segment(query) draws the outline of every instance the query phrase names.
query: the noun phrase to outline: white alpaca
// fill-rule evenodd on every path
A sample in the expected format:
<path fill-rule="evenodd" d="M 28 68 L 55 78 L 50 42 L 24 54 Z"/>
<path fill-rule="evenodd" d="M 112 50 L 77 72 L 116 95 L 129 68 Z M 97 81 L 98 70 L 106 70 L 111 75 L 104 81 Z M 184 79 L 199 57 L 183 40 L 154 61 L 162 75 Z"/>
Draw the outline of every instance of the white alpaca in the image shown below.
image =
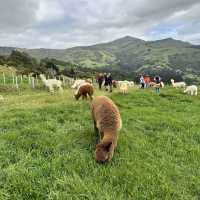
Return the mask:
<path fill-rule="evenodd" d="M 165 86 L 163 81 L 161 81 L 160 84 L 163 89 L 164 87 Z"/>
<path fill-rule="evenodd" d="M 42 74 L 40 74 L 40 77 L 45 86 L 49 89 L 50 92 L 54 93 L 54 87 L 60 88 L 59 89 L 59 90 L 62 94 L 63 93 L 62 82 L 60 80 L 54 79 L 46 79 L 46 77 Z"/>
<path fill-rule="evenodd" d="M 134 85 L 135 85 L 133 81 L 129 81 L 129 85 L 134 87 Z"/>
<path fill-rule="evenodd" d="M 76 89 L 80 87 L 78 86 L 80 86 L 86 82 L 85 80 L 79 79 L 78 80 L 77 79 L 71 87 L 72 89 Z"/>
<path fill-rule="evenodd" d="M 184 91 L 184 93 L 186 93 L 192 96 L 194 95 L 197 96 L 198 88 L 196 85 L 190 85 L 192 86 L 188 86 Z"/>
<path fill-rule="evenodd" d="M 124 82 L 120 84 L 120 88 L 119 88 L 121 93 L 126 94 L 127 94 L 128 90 L 128 83 Z"/>
<path fill-rule="evenodd" d="M 120 88 L 121 85 L 125 83 L 129 86 L 132 87 L 130 86 L 134 86 L 134 82 L 133 81 L 129 81 L 125 80 L 123 81 L 117 81 L 117 84 Z"/>
<path fill-rule="evenodd" d="M 175 88 L 185 88 L 186 87 L 186 83 L 184 82 L 177 82 L 175 83 L 174 79 L 171 79 L 172 86 Z"/>

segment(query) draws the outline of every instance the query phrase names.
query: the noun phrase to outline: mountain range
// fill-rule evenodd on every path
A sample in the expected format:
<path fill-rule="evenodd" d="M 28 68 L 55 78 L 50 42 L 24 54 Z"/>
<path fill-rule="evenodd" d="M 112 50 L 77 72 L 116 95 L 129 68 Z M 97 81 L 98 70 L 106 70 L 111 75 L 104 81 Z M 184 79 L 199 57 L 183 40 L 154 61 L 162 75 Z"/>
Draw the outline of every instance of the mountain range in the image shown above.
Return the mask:
<path fill-rule="evenodd" d="M 46 57 L 77 64 L 83 67 L 92 68 L 107 68 L 116 70 L 138 72 L 146 72 L 159 70 L 166 69 L 172 69 L 178 71 L 186 76 L 196 76 L 200 75 L 200 45 L 194 45 L 188 42 L 185 42 L 171 38 L 167 38 L 162 40 L 152 41 L 146 41 L 133 37 L 127 36 L 122 38 L 115 40 L 111 42 L 98 44 L 90 46 L 84 46 L 76 47 L 65 49 L 29 49 L 10 47 L 0 47 L 0 55 L 8 55 L 15 49 L 26 52 L 39 60 Z"/>

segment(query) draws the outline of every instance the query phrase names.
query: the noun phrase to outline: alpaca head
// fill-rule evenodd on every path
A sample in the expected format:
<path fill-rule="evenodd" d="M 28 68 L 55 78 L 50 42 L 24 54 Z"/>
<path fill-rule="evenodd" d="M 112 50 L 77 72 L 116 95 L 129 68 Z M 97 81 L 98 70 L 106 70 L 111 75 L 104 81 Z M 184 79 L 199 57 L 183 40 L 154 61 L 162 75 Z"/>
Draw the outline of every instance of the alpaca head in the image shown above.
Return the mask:
<path fill-rule="evenodd" d="M 171 83 L 173 84 L 174 83 L 174 79 L 171 79 Z"/>
<path fill-rule="evenodd" d="M 100 143 L 96 145 L 95 156 L 95 160 L 98 162 L 102 163 L 106 162 L 109 158 L 109 151 L 112 144 L 111 140 L 110 142 Z"/>
<path fill-rule="evenodd" d="M 74 94 L 74 98 L 77 100 L 78 100 L 80 96 L 78 94 Z"/>

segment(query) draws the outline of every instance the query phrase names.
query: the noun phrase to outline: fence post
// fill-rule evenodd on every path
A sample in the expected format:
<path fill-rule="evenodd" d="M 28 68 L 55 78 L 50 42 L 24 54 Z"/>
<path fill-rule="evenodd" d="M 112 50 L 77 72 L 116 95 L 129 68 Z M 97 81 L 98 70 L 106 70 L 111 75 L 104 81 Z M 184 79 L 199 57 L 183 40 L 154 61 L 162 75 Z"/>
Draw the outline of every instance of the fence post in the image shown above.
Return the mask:
<path fill-rule="evenodd" d="M 18 77 L 16 75 L 15 80 L 16 88 L 18 89 L 19 88 L 18 83 Z"/>
<path fill-rule="evenodd" d="M 13 72 L 12 74 L 13 86 L 14 88 L 15 84 L 15 78 Z"/>
<path fill-rule="evenodd" d="M 23 82 L 23 76 L 21 74 L 20 79 L 21 77 L 21 85 Z"/>
<path fill-rule="evenodd" d="M 36 85 L 38 85 L 38 77 L 36 73 Z"/>
<path fill-rule="evenodd" d="M 31 79 L 30 75 L 28 75 L 28 80 L 30 86 L 31 84 Z"/>
<path fill-rule="evenodd" d="M 4 72 L 3 73 L 3 80 L 4 86 L 6 84 L 6 80 Z"/>
<path fill-rule="evenodd" d="M 35 86 L 35 80 L 33 76 L 32 78 L 32 87 L 34 90 Z"/>

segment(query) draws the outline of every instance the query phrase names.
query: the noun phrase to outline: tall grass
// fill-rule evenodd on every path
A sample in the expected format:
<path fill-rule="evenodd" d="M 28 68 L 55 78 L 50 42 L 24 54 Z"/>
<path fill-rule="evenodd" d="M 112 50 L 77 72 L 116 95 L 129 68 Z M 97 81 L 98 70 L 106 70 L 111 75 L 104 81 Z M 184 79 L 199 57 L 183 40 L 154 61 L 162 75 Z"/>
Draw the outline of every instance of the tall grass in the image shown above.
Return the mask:
<path fill-rule="evenodd" d="M 134 89 L 127 95 L 123 96 L 116 91 L 110 96 L 119 107 L 122 116 L 123 126 L 120 134 L 118 146 L 113 159 L 110 163 L 101 166 L 95 162 L 93 154 L 95 148 L 96 136 L 93 130 L 93 125 L 90 114 L 89 103 L 81 100 L 77 102 L 73 99 L 71 90 L 65 90 L 64 95 L 51 95 L 47 92 L 42 90 L 27 90 L 16 93 L 3 92 L 6 99 L 0 105 L 0 199 L 5 200 L 12 199 L 27 200 L 36 199 L 40 200 L 53 199 L 95 199 L 104 200 L 117 199 L 121 200 L 130 199 L 138 200 L 143 199 L 199 199 L 200 195 L 200 125 L 199 121 L 200 111 L 200 98 L 187 96 L 177 89 L 164 88 L 159 96 L 151 90 L 140 90 Z M 96 92 L 97 96 L 105 92 Z"/>

